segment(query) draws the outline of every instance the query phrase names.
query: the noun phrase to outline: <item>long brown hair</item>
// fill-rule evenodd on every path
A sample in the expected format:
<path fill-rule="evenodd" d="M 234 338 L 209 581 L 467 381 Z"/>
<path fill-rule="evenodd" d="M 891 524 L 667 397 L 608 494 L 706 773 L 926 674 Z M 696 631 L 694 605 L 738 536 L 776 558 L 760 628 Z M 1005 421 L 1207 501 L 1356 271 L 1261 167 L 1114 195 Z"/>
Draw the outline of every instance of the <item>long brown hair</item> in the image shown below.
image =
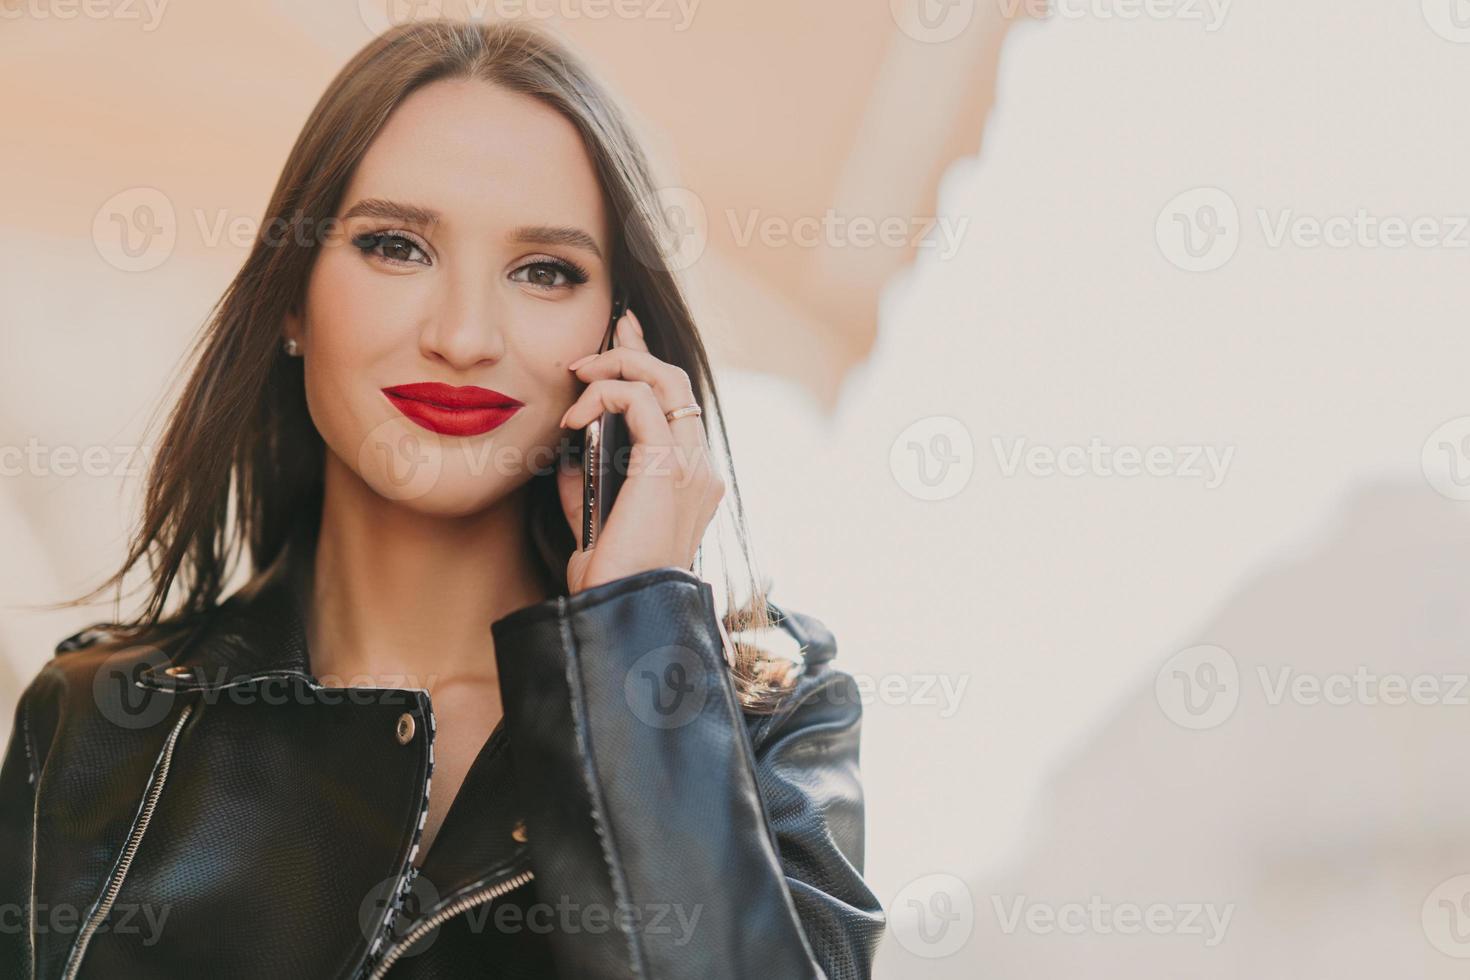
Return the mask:
<path fill-rule="evenodd" d="M 393 109 L 417 88 L 439 79 L 473 78 L 537 98 L 577 126 L 597 173 L 614 236 L 610 267 L 642 324 L 651 354 L 686 370 L 730 491 L 721 506 L 730 508 L 750 587 L 747 602 L 739 604 L 726 574 L 724 626 L 732 635 L 762 632 L 773 624 L 765 584 L 758 578 L 711 366 L 683 292 L 660 247 L 665 235 L 652 171 L 616 102 L 558 38 L 527 22 L 476 23 L 438 19 L 401 24 L 376 37 L 344 66 L 319 99 L 290 152 L 249 255 L 214 309 L 193 351 L 196 366 L 170 416 L 148 474 L 143 512 L 121 568 L 92 592 L 67 604 L 79 604 L 116 585 L 120 604 L 124 576 L 146 559 L 148 596 L 140 613 L 110 632 L 125 642 L 189 623 L 215 608 L 244 548 L 257 575 L 296 540 L 313 547 L 322 507 L 324 445 L 307 412 L 302 363 L 281 353 L 281 327 L 288 312 L 301 312 L 321 236 L 296 232 L 326 227 L 342 202 L 348 180 Z M 565 568 L 576 544 L 558 503 L 554 470 L 532 477 L 528 515 L 545 583 L 554 594 L 567 594 Z M 735 687 L 747 709 L 770 710 L 790 681 L 792 665 L 736 639 L 726 648 Z"/>

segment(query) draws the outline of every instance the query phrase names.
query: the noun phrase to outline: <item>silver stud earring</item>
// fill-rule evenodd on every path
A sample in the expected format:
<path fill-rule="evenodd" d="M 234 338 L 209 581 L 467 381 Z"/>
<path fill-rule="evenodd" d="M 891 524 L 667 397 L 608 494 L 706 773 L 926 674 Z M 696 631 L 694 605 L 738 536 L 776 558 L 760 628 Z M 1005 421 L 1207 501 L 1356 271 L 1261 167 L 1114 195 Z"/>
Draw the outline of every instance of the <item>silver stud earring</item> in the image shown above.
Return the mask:
<path fill-rule="evenodd" d="M 299 346 L 297 342 L 294 338 L 287 338 L 283 344 L 283 349 L 288 356 L 297 356 L 299 352 Z"/>

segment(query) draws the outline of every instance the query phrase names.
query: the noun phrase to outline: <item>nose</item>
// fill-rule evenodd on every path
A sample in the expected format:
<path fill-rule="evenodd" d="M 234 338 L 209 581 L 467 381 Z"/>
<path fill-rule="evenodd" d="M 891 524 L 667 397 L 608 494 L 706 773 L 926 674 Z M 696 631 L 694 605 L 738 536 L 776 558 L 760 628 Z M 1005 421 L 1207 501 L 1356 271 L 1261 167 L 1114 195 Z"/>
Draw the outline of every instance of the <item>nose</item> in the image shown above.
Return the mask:
<path fill-rule="evenodd" d="M 509 307 L 500 301 L 495 285 L 482 271 L 451 270 L 444 276 L 438 302 L 426 317 L 419 334 L 420 351 L 425 357 L 440 361 L 457 370 L 468 370 L 487 362 L 493 362 L 504 356 L 505 344 L 503 325 Z"/>

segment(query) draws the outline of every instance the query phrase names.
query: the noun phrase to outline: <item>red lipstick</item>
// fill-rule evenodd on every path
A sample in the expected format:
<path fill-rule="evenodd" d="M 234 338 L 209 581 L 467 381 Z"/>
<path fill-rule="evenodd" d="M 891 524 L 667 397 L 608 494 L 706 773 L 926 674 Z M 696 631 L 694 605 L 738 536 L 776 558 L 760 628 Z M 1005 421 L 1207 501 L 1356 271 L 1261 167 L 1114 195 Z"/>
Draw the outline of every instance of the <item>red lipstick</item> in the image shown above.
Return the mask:
<path fill-rule="evenodd" d="M 456 386 L 433 382 L 421 382 L 383 388 L 382 392 L 403 414 L 418 425 L 440 434 L 455 436 L 473 436 L 492 430 L 506 421 L 524 405 L 520 401 L 493 390 L 475 386 Z"/>

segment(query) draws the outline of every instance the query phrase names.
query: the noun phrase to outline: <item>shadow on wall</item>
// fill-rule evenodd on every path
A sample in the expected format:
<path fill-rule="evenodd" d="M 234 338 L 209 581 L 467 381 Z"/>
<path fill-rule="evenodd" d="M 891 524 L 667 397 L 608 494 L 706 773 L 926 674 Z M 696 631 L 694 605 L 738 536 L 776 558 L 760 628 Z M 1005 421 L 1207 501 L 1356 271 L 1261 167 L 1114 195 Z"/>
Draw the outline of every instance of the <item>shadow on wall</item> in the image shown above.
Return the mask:
<path fill-rule="evenodd" d="M 1161 978 L 1463 976 L 1470 942 L 1470 786 L 1464 775 L 1470 703 L 1466 639 L 1470 634 L 1470 525 L 1464 509 L 1421 486 L 1379 485 L 1355 494 L 1325 539 L 1298 561 L 1276 565 L 1245 584 L 1196 635 L 1160 657 L 1159 667 L 1051 780 L 1034 820 L 1029 844 L 1013 867 L 977 881 L 938 875 L 917 879 L 890 903 L 891 930 L 880 956 L 880 977 Z"/>

